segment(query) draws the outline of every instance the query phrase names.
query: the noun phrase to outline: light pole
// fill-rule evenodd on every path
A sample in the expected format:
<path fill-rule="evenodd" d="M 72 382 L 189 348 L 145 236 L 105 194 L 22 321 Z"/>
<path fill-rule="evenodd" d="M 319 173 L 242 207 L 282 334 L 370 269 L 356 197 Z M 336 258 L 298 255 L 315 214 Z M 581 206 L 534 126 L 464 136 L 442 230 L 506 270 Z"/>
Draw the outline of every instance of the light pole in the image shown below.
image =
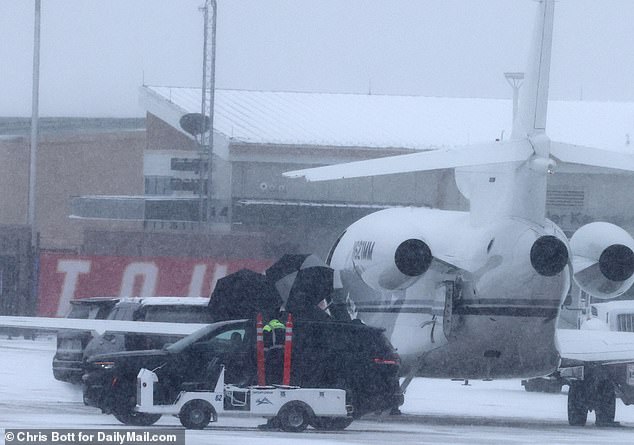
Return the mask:
<path fill-rule="evenodd" d="M 36 211 L 35 202 L 36 180 L 36 168 L 38 141 L 39 98 L 39 78 L 40 56 L 40 30 L 41 0 L 35 0 L 34 29 L 33 71 L 32 76 L 32 110 L 31 127 L 30 150 L 29 179 L 27 222 L 31 229 L 31 244 L 35 245 L 36 223 Z"/>
<path fill-rule="evenodd" d="M 203 70 L 201 112 L 203 119 L 201 119 L 201 144 L 207 155 L 207 177 L 206 181 L 207 189 L 207 202 L 206 209 L 207 227 L 211 225 L 214 216 L 212 176 L 213 169 L 214 125 L 215 78 L 216 36 L 217 3 L 216 0 L 206 0 L 203 10 L 204 14 L 204 35 L 203 58 Z M 206 120 L 205 116 L 209 116 L 208 125 L 208 131 L 204 131 L 203 127 Z M 211 28 L 211 41 L 209 41 L 209 28 Z M 203 186 L 201 180 L 201 195 Z"/>
<path fill-rule="evenodd" d="M 524 72 L 505 72 L 504 75 L 508 83 L 513 89 L 513 123 L 515 120 L 517 115 L 518 109 L 519 94 L 519 90 L 523 83 L 524 77 Z"/>

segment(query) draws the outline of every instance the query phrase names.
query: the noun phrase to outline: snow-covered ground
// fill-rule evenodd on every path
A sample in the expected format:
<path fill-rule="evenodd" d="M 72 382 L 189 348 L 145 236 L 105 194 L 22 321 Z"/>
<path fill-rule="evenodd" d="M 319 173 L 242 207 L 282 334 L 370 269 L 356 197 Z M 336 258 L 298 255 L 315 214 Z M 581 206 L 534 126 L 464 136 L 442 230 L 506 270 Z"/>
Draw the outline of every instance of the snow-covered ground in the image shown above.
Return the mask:
<path fill-rule="evenodd" d="M 483 444 L 505 443 L 520 444 L 530 443 L 559 444 L 631 444 L 634 436 L 634 406 L 628 407 L 617 401 L 617 419 L 623 425 L 619 428 L 598 428 L 594 426 L 594 416 L 590 413 L 588 426 L 581 428 L 568 426 L 566 418 L 566 394 L 526 393 L 518 380 L 484 382 L 472 380 L 467 387 L 461 382 L 424 379 L 414 379 L 408 390 L 402 416 L 377 417 L 356 421 L 343 432 L 324 433 L 310 429 L 300 434 L 260 431 L 255 428 L 262 420 L 232 416 L 220 416 L 219 422 L 202 431 L 186 431 L 186 445 L 234 442 L 238 443 L 287 445 L 301 443 L 308 444 L 417 443 L 452 444 L 456 443 Z M 83 406 L 81 388 L 57 381 L 52 377 L 51 362 L 55 347 L 54 337 L 31 340 L 0 338 L 0 428 L 122 428 L 120 424 L 111 416 L 101 414 L 98 409 Z M 181 427 L 175 417 L 164 417 L 156 425 L 164 427 Z M 0 444 L 4 444 L 4 434 L 1 434 Z"/>

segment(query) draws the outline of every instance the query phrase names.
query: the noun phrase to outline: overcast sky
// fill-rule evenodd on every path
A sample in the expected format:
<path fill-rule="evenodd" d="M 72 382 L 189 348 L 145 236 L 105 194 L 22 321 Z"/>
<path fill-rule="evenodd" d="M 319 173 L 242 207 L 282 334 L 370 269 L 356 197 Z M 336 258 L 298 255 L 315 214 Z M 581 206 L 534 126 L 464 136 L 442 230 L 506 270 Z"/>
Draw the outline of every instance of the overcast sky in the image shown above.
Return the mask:
<path fill-rule="evenodd" d="M 535 2 L 525 0 L 218 0 L 217 88 L 339 92 L 477 97 L 511 97 L 502 72 L 523 70 L 534 17 Z M 138 87 L 144 83 L 152 85 L 200 86 L 202 67 L 202 0 L 42 0 L 42 26 L 40 115 L 45 116 L 143 116 L 143 111 L 138 104 Z M 556 5 L 551 98 L 634 101 L 634 2 L 630 0 L 560 0 Z M 30 116 L 34 1 L 30 0 L 1 0 L 0 11 L 0 116 Z"/>

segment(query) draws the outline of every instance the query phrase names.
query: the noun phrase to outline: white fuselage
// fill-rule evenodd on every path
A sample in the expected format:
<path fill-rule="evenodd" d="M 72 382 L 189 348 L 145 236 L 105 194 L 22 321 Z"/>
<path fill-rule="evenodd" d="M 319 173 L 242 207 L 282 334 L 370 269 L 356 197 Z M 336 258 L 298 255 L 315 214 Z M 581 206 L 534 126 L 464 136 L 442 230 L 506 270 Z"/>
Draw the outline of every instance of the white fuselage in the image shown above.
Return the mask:
<path fill-rule="evenodd" d="M 416 366 L 418 375 L 459 378 L 500 378 L 546 374 L 557 367 L 558 355 L 553 341 L 558 310 L 570 283 L 568 266 L 554 276 L 541 276 L 531 265 L 530 253 L 534 242 L 542 236 L 555 236 L 567 245 L 566 237 L 555 224 L 547 220 L 541 225 L 511 216 L 483 226 L 472 226 L 469 213 L 429 209 L 403 208 L 385 210 L 369 215 L 350 226 L 330 253 L 330 266 L 340 271 L 342 291 L 353 301 L 358 317 L 368 324 L 383 327 L 401 356 L 404 373 Z M 389 290 L 368 286 L 362 278 L 364 270 L 359 270 L 359 261 L 355 261 L 359 242 L 372 243 L 372 252 L 364 252 L 366 257 L 380 251 L 381 244 L 388 242 L 394 237 L 404 239 L 415 237 L 427 243 L 434 257 L 431 267 L 407 288 Z M 371 273 L 376 277 L 382 258 L 369 258 L 379 265 Z"/>

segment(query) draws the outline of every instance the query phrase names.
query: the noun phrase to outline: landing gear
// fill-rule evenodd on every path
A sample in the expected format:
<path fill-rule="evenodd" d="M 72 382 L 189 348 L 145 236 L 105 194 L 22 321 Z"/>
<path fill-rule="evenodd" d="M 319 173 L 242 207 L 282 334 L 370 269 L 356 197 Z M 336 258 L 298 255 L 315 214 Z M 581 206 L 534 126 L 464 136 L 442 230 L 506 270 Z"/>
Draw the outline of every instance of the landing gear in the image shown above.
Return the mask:
<path fill-rule="evenodd" d="M 595 410 L 596 426 L 614 426 L 619 424 L 614 421 L 615 415 L 616 397 L 613 384 L 610 380 L 605 379 L 597 381 L 575 381 L 570 384 L 568 395 L 568 421 L 571 426 L 585 426 L 587 419 L 588 411 Z"/>
<path fill-rule="evenodd" d="M 596 426 L 611 426 L 615 425 L 615 402 L 616 398 L 613 386 L 611 382 L 607 380 L 604 380 L 597 385 L 595 410 L 596 420 Z"/>
<path fill-rule="evenodd" d="M 588 410 L 585 382 L 574 382 L 570 384 L 568 395 L 568 421 L 570 426 L 585 426 L 587 419 Z"/>

